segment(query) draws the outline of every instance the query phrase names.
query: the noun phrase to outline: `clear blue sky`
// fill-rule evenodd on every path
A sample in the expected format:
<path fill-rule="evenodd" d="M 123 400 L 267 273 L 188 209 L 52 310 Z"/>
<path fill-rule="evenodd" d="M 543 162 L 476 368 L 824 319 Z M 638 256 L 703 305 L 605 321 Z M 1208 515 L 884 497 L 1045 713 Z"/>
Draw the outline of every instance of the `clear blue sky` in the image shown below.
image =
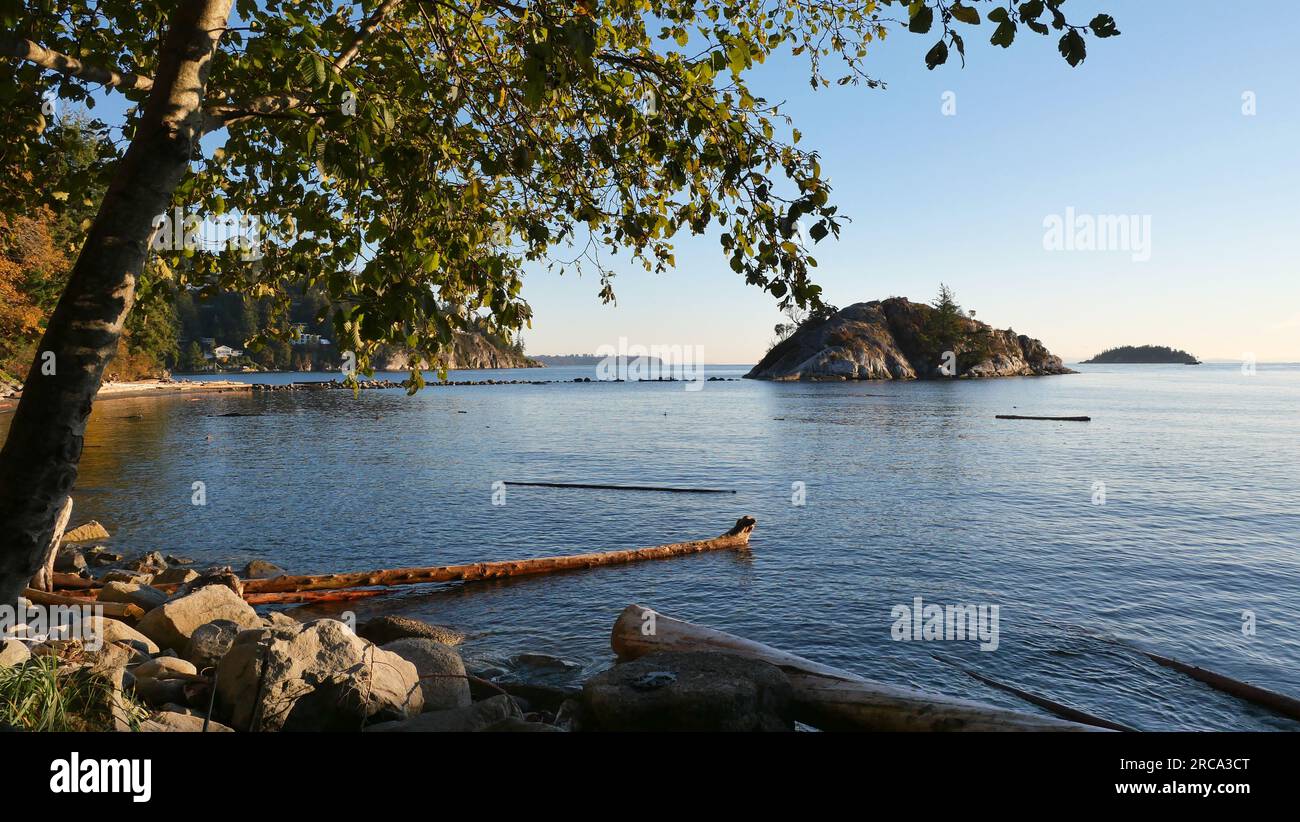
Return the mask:
<path fill-rule="evenodd" d="M 836 306 L 897 295 L 925 301 L 946 281 L 980 319 L 1040 338 L 1055 352 L 1073 360 L 1114 345 L 1154 343 L 1184 348 L 1205 359 L 1237 360 L 1250 351 L 1261 361 L 1300 361 L 1300 92 L 1296 88 L 1300 19 L 1291 0 L 1260 0 L 1237 6 L 1209 0 L 1069 0 L 1069 18 L 1084 21 L 1100 10 L 1116 16 L 1121 37 L 1089 41 L 1089 57 L 1073 70 L 1056 53 L 1055 39 L 1022 30 L 1007 51 L 987 44 L 991 26 L 965 27 L 968 57 L 927 72 L 921 58 L 935 38 L 896 32 L 876 47 L 868 66 L 889 88 L 836 87 L 811 93 L 804 61 L 786 56 L 757 70 L 753 86 L 770 100 L 785 100 L 807 147 L 819 149 L 841 213 L 853 218 L 839 238 L 816 245 L 817 280 Z M 617 307 L 599 303 L 597 280 L 531 270 L 523 290 L 536 315 L 524 337 L 529 353 L 587 353 L 626 337 L 631 344 L 701 346 L 706 363 L 752 363 L 762 356 L 781 317 L 771 298 L 729 270 L 713 236 L 679 243 L 676 270 L 661 276 L 631 266 L 616 279 Z M 1138 263 L 1125 251 L 1046 251 L 1043 219 L 1072 207 L 1077 214 L 1150 215 L 1150 260 Z M 114 95 L 96 113 L 112 121 L 122 99 Z M 1243 92 L 1255 93 L 1256 115 L 1242 115 Z M 943 115 L 943 94 L 955 93 L 956 116 Z"/>
<path fill-rule="evenodd" d="M 929 301 L 944 280 L 981 319 L 1040 338 L 1055 352 L 1072 359 L 1115 345 L 1153 343 L 1185 348 L 1207 359 L 1237 359 L 1249 351 L 1263 361 L 1300 361 L 1300 138 L 1297 44 L 1300 34 L 1294 3 L 1265 0 L 1236 7 L 1206 0 L 1070 1 L 1070 19 L 1088 20 L 1096 10 L 1114 14 L 1123 35 L 1089 43 L 1089 57 L 1073 70 L 1056 54 L 1055 39 L 1022 32 L 1008 51 L 988 45 L 989 26 L 967 35 L 967 59 L 927 72 L 921 57 L 934 38 L 897 33 L 875 49 L 872 74 L 888 82 L 887 90 L 844 87 L 810 93 L 804 64 L 792 57 L 762 68 L 754 83 L 769 99 L 786 99 L 807 147 L 818 147 L 842 212 L 855 218 L 839 239 L 817 245 L 818 280 L 836 306 L 896 295 Z M 749 363 L 763 355 L 779 316 L 774 301 L 730 271 L 713 238 L 682 243 L 676 271 L 659 277 L 631 267 L 616 279 L 617 307 L 599 305 L 596 280 L 532 273 L 523 291 L 535 309 L 534 328 L 524 336 L 530 353 L 585 353 L 626 336 L 632 343 L 702 345 L 708 363 Z M 1043 220 L 1072 206 L 1078 214 L 1151 215 L 1150 260 L 1140 263 L 1123 251 L 1046 251 Z M 956 93 L 957 116 L 941 114 L 943 92 Z M 1242 93 L 1255 92 L 1257 115 L 1242 115 Z"/>

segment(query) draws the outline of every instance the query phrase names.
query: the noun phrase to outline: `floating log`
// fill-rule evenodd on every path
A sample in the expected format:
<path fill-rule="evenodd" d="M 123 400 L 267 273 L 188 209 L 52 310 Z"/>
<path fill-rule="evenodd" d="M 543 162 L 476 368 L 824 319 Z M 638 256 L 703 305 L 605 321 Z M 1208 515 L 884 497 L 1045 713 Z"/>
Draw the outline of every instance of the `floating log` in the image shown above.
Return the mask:
<path fill-rule="evenodd" d="M 102 609 L 103 615 L 120 619 L 136 620 L 142 617 L 145 613 L 143 609 L 136 605 L 128 603 L 99 602 L 92 598 L 72 596 L 66 594 L 45 592 L 30 588 L 26 588 L 22 595 L 37 605 L 64 605 L 82 607 L 92 607 Z"/>
<path fill-rule="evenodd" d="M 280 576 L 268 579 L 248 580 L 244 583 L 245 594 L 289 592 L 463 581 L 473 581 L 530 575 L 673 557 L 724 549 L 741 549 L 748 545 L 750 534 L 756 523 L 753 517 L 738 518 L 734 528 L 714 539 L 669 544 L 636 549 L 511 561 L 486 562 L 469 564 L 320 575 Z"/>
<path fill-rule="evenodd" d="M 347 601 L 362 599 L 381 595 L 387 593 L 383 590 L 367 589 L 342 589 L 338 590 L 288 592 L 278 593 L 250 593 L 245 591 L 243 597 L 246 602 L 253 605 L 270 604 L 288 604 Z"/>
<path fill-rule="evenodd" d="M 555 488 L 639 491 L 678 493 L 718 494 L 735 494 L 736 490 L 718 489 L 708 489 L 650 486 L 598 484 L 572 483 L 538 482 L 525 482 L 507 481 L 506 485 Z"/>
<path fill-rule="evenodd" d="M 1091 416 L 1035 416 L 1013 415 L 996 415 L 996 419 L 1015 420 L 1065 421 L 1071 421 L 1086 422 L 1091 420 Z"/>
<path fill-rule="evenodd" d="M 1096 716 L 1075 708 L 998 681 L 967 668 L 956 662 L 936 654 L 932 653 L 932 657 L 939 661 L 954 667 L 971 677 L 991 687 L 1005 691 L 1067 720 L 1122 732 L 1136 732 L 1134 728 Z"/>
<path fill-rule="evenodd" d="M 1268 708 L 1278 713 L 1293 719 L 1300 720 L 1300 699 L 1266 689 L 1193 665 L 1148 651 L 1137 649 L 1142 653 L 1159 664 L 1185 674 L 1216 689 L 1242 699 Z"/>
<path fill-rule="evenodd" d="M 979 703 L 877 682 L 727 633 L 669 617 L 639 605 L 629 605 L 616 620 L 611 637 L 612 648 L 621 659 L 633 659 L 659 651 L 715 651 L 735 654 L 765 661 L 783 669 L 794 688 L 796 720 L 824 730 L 889 731 L 1100 731 L 1094 726 L 1023 713 Z"/>

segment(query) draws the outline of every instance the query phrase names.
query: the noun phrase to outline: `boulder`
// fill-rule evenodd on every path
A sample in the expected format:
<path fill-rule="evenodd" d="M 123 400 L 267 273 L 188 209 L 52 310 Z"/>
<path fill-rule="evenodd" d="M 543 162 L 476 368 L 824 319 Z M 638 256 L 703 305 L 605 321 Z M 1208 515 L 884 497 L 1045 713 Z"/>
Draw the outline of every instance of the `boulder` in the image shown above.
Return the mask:
<path fill-rule="evenodd" d="M 245 579 L 267 579 L 284 575 L 287 573 L 284 569 L 273 563 L 263 560 L 252 560 L 246 564 L 240 576 Z"/>
<path fill-rule="evenodd" d="M 161 572 L 167 570 L 168 566 L 166 560 L 159 551 L 153 551 L 145 554 L 128 563 L 127 568 L 138 572 L 156 574 Z"/>
<path fill-rule="evenodd" d="M 384 645 L 383 650 L 394 653 L 413 664 L 420 679 L 420 686 L 424 700 L 424 710 L 429 711 L 464 707 L 471 704 L 470 689 L 463 660 L 453 648 L 430 639 L 418 638 L 404 638 Z"/>
<path fill-rule="evenodd" d="M 109 532 L 98 521 L 92 520 L 86 523 L 65 532 L 62 539 L 63 543 L 73 543 L 106 540 L 110 538 Z"/>
<path fill-rule="evenodd" d="M 138 630 L 164 648 L 171 648 L 182 652 L 187 649 L 190 637 L 199 626 L 217 619 L 228 619 L 243 628 L 255 628 L 261 624 L 256 612 L 237 594 L 223 585 L 209 585 L 186 595 L 173 598 L 163 605 L 148 612 L 138 623 Z"/>
<path fill-rule="evenodd" d="M 174 657 L 160 656 L 136 667 L 132 673 L 137 679 L 144 678 L 150 678 L 162 680 L 190 677 L 197 675 L 198 671 L 195 665 L 188 661 Z"/>
<path fill-rule="evenodd" d="M 191 712 L 180 712 L 168 710 L 164 710 L 156 713 L 140 725 L 140 732 L 203 732 L 205 719 L 201 716 Z M 207 732 L 233 732 L 234 729 L 215 721 L 208 721 Z"/>
<path fill-rule="evenodd" d="M 79 574 L 87 568 L 87 562 L 82 552 L 75 548 L 64 548 L 57 553 L 54 565 L 54 570 L 61 573 L 70 573 Z"/>
<path fill-rule="evenodd" d="M 200 671 L 216 666 L 232 646 L 237 635 L 243 628 L 238 624 L 230 620 L 221 619 L 209 622 L 196 628 L 191 636 L 189 645 L 184 657 Z"/>
<path fill-rule="evenodd" d="M 159 653 L 159 646 L 151 639 L 122 621 L 105 617 L 93 616 L 82 622 L 88 632 L 93 632 L 99 636 L 104 643 L 121 642 L 150 655 Z"/>
<path fill-rule="evenodd" d="M 592 678 L 584 685 L 583 698 L 601 729 L 618 731 L 793 731 L 791 715 L 792 688 L 784 672 L 769 663 L 720 652 L 663 652 L 621 664 Z"/>
<path fill-rule="evenodd" d="M 223 720 L 240 730 L 356 730 L 369 721 L 401 720 L 418 714 L 424 705 L 415 664 L 364 641 L 338 620 L 323 619 L 297 625 L 242 631 L 217 667 L 217 699 Z"/>
<path fill-rule="evenodd" d="M 446 627 L 432 625 L 423 621 L 403 616 L 381 616 L 368 620 L 357 627 L 357 634 L 363 638 L 382 646 L 399 639 L 412 638 L 430 639 L 445 645 L 454 646 L 463 643 L 465 635 Z"/>
<path fill-rule="evenodd" d="M 109 581 L 99 591 L 98 600 L 105 602 L 128 603 L 138 605 L 147 612 L 167 602 L 168 596 L 165 592 L 147 585 Z"/>
<path fill-rule="evenodd" d="M 178 702 L 186 702 L 187 698 L 185 689 L 186 681 L 179 679 L 157 679 L 150 677 L 134 677 L 131 687 L 132 692 L 137 699 L 149 705 L 156 706 Z"/>
<path fill-rule="evenodd" d="M 198 578 L 199 574 L 195 570 L 187 568 L 170 568 L 152 577 L 153 584 L 183 584 Z"/>
<path fill-rule="evenodd" d="M 428 712 L 404 721 L 392 721 L 374 724 L 365 728 L 365 732 L 464 732 L 481 731 L 507 719 L 523 719 L 518 707 L 509 696 L 500 695 L 462 708 Z"/>
<path fill-rule="evenodd" d="M 103 583 L 116 582 L 132 585 L 148 585 L 155 581 L 155 575 L 119 569 L 113 569 L 103 574 L 100 579 Z"/>
<path fill-rule="evenodd" d="M 122 561 L 124 558 L 123 554 L 113 552 L 102 546 L 97 545 L 84 551 L 84 556 L 88 563 L 97 566 L 102 566 Z"/>
<path fill-rule="evenodd" d="M 31 657 L 31 653 L 26 644 L 15 639 L 0 640 L 0 667 L 14 666 L 23 663 Z"/>

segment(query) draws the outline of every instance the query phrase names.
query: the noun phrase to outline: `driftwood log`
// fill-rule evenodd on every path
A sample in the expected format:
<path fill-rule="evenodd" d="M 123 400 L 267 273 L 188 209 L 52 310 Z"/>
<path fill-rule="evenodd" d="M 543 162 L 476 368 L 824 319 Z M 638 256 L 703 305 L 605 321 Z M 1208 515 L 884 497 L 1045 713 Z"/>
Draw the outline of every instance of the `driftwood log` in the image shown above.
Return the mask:
<path fill-rule="evenodd" d="M 382 595 L 386 591 L 373 589 L 342 589 L 338 590 L 286 592 L 280 593 L 243 593 L 243 599 L 251 605 L 274 604 L 290 604 L 352 601 Z"/>
<path fill-rule="evenodd" d="M 669 617 L 639 605 L 629 605 L 616 620 L 611 637 L 612 648 L 621 659 L 633 659 L 659 651 L 718 651 L 759 659 L 782 668 L 794 687 L 796 720 L 824 730 L 897 731 L 1099 731 L 1099 728 L 878 682 L 727 633 Z"/>
<path fill-rule="evenodd" d="M 1266 689 L 1193 665 L 1148 651 L 1142 650 L 1143 654 L 1159 664 L 1185 674 L 1216 689 L 1242 699 L 1268 708 L 1278 713 L 1300 721 L 1300 699 Z"/>
<path fill-rule="evenodd" d="M 31 588 L 26 588 L 22 595 L 35 604 L 44 605 L 63 605 L 83 607 L 91 606 L 103 609 L 102 613 L 106 616 L 127 620 L 137 620 L 145 614 L 144 610 L 137 605 L 126 603 L 98 602 L 93 597 L 81 596 L 72 596 L 65 593 L 54 593 L 41 591 Z"/>
<path fill-rule="evenodd" d="M 716 550 L 745 548 L 756 522 L 753 517 L 739 518 L 733 528 L 716 538 L 626 550 L 509 561 L 505 561 L 321 575 L 279 576 L 269 579 L 247 580 L 244 585 L 245 594 L 297 592 L 366 587 L 485 580 L 589 568 L 647 560 L 668 558 Z"/>

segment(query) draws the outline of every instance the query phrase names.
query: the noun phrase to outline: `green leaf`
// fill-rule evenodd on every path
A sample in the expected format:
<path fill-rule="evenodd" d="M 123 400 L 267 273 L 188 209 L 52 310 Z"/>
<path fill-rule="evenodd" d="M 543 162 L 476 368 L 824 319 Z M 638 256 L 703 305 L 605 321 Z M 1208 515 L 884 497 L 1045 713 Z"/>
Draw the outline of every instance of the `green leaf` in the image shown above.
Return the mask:
<path fill-rule="evenodd" d="M 1061 54 L 1073 68 L 1083 62 L 1086 56 L 1086 45 L 1083 37 L 1076 30 L 1071 29 L 1059 40 L 1058 49 Z"/>
<path fill-rule="evenodd" d="M 932 70 L 937 66 L 946 62 L 948 55 L 948 47 L 941 38 L 925 55 L 925 62 L 928 69 Z"/>
<path fill-rule="evenodd" d="M 933 10 L 927 5 L 922 4 L 918 6 L 914 4 L 913 6 L 908 28 L 912 33 L 927 33 L 931 28 L 933 21 Z"/>
<path fill-rule="evenodd" d="M 1014 40 L 1016 33 L 1016 25 L 1008 19 L 998 25 L 990 40 L 991 44 L 1006 48 L 1010 46 Z"/>
<path fill-rule="evenodd" d="M 978 10 L 973 7 L 957 4 L 952 6 L 949 10 L 955 20 L 971 25 L 980 25 L 980 16 Z"/>
<path fill-rule="evenodd" d="M 1105 38 L 1119 35 L 1121 32 L 1117 29 L 1115 20 L 1109 14 L 1097 14 L 1088 25 L 1093 34 L 1099 38 Z"/>

